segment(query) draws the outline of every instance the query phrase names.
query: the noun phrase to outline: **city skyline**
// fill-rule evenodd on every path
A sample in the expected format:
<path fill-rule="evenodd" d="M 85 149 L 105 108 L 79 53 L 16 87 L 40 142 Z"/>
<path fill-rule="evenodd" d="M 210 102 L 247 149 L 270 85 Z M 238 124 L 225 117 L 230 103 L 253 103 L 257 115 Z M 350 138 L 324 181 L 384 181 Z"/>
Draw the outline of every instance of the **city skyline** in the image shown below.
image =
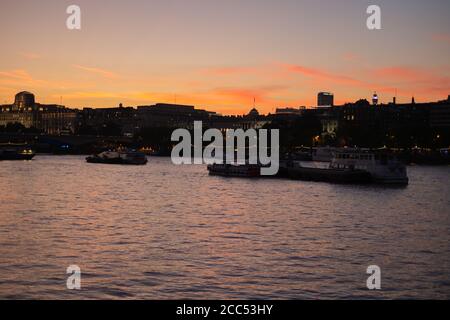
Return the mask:
<path fill-rule="evenodd" d="M 315 106 L 318 91 L 334 92 L 336 105 L 364 98 L 369 99 L 374 91 L 378 93 L 381 103 L 388 103 L 396 94 L 398 103 L 410 102 L 413 95 L 418 102 L 445 100 L 450 91 L 450 26 L 445 18 L 450 5 L 447 1 L 420 2 L 416 1 L 377 1 L 382 11 L 382 30 L 367 30 L 366 25 L 368 1 L 346 1 L 342 3 L 317 4 L 312 1 L 229 1 L 225 3 L 216 1 L 164 2 L 159 1 L 105 2 L 76 1 L 82 11 L 82 30 L 70 31 L 65 26 L 67 2 L 41 1 L 38 10 L 35 2 L 6 0 L 0 15 L 0 32 L 4 49 L 0 63 L 0 102 L 9 104 L 15 93 L 25 90 L 33 92 L 42 103 L 61 103 L 72 108 L 94 107 L 98 108 L 113 107 L 121 103 L 126 106 L 146 105 L 158 102 L 186 104 L 225 114 L 245 114 L 253 105 L 254 98 L 260 113 L 274 112 L 277 107 Z"/>

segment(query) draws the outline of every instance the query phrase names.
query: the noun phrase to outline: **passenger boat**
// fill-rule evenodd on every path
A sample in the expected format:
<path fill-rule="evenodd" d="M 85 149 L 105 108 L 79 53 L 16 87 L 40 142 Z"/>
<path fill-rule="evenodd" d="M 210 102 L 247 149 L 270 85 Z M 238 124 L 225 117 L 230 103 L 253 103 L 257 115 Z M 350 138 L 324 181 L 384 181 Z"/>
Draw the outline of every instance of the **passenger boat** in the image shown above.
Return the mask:
<path fill-rule="evenodd" d="M 367 171 L 350 168 L 330 168 L 329 164 L 325 166 L 311 164 L 298 161 L 284 161 L 280 163 L 280 170 L 279 174 L 281 177 L 285 177 L 296 180 L 300 180 L 322 182 L 326 182 L 348 184 L 363 184 L 372 182 L 371 176 Z"/>
<path fill-rule="evenodd" d="M 261 174 L 261 165 L 255 164 L 219 164 L 215 163 L 217 164 L 212 164 L 208 165 L 207 169 L 208 169 L 210 175 L 215 175 L 227 177 L 245 177 L 250 178 L 259 177 Z"/>
<path fill-rule="evenodd" d="M 35 157 L 35 152 L 32 148 L 25 144 L 0 144 L 0 160 L 7 160 L 11 161 L 16 160 L 31 160 Z"/>
<path fill-rule="evenodd" d="M 133 151 L 107 151 L 99 154 L 87 157 L 86 160 L 89 163 L 111 164 L 132 165 L 145 165 L 148 161 L 146 156 L 144 153 Z"/>
<path fill-rule="evenodd" d="M 343 149 L 336 152 L 330 164 L 330 169 L 343 169 L 362 170 L 368 172 L 375 183 L 393 184 L 406 185 L 409 183 L 406 166 L 395 156 L 382 151 L 377 151 L 350 149 L 349 150 Z"/>
<path fill-rule="evenodd" d="M 338 148 L 336 148 L 327 146 L 325 147 L 316 147 L 312 148 L 312 152 L 311 157 L 312 155 L 312 161 L 321 162 L 330 162 Z"/>

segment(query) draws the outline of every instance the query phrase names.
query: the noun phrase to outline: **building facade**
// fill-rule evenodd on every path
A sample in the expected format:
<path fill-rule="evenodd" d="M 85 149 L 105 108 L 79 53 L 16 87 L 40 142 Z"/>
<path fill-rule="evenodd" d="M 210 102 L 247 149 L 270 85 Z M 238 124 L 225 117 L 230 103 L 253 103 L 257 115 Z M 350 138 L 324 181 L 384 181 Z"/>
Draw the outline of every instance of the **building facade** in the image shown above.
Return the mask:
<path fill-rule="evenodd" d="M 47 134 L 52 134 L 73 133 L 75 122 L 77 115 L 76 111 L 64 107 L 59 105 L 50 105 L 40 104 L 35 102 L 35 97 L 32 93 L 24 91 L 16 94 L 14 103 L 10 105 L 0 105 L 0 126 L 6 126 L 10 124 L 18 123 L 27 128 L 35 128 Z"/>

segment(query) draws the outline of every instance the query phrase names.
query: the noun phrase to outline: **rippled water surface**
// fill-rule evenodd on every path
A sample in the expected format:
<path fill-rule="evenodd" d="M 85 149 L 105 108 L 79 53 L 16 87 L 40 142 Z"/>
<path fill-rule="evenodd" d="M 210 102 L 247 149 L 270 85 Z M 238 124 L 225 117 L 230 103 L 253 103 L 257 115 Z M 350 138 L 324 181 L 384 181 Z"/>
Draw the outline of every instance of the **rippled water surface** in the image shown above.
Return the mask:
<path fill-rule="evenodd" d="M 0 298 L 77 299 L 124 299 L 235 298 L 314 299 L 337 298 L 450 298 L 450 167 L 409 167 L 410 185 L 406 188 L 387 188 L 368 186 L 346 186 L 320 183 L 270 179 L 251 180 L 209 177 L 204 166 L 173 166 L 168 158 L 151 158 L 148 166 L 134 167 L 87 164 L 82 157 L 37 156 L 32 162 L 0 162 Z M 382 290 L 375 292 L 366 289 L 366 268 L 370 265 L 380 265 L 382 274 Z M 66 290 L 66 267 L 74 264 L 80 266 L 82 273 L 82 291 Z"/>

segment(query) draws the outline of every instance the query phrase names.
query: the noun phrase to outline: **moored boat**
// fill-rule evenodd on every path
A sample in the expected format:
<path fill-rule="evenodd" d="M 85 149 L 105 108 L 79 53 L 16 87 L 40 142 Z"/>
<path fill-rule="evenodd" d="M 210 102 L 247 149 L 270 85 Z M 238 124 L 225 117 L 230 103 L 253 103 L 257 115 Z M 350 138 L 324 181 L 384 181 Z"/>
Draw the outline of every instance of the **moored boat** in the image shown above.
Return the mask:
<path fill-rule="evenodd" d="M 87 157 L 86 160 L 89 163 L 110 164 L 133 165 L 145 165 L 148 161 L 146 155 L 140 152 L 132 151 L 106 151 L 99 154 Z"/>
<path fill-rule="evenodd" d="M 250 178 L 259 177 L 261 174 L 261 166 L 256 164 L 219 164 L 215 163 L 217 164 L 212 164 L 208 165 L 207 169 L 208 169 L 210 175 L 215 175 L 229 177 L 245 177 Z"/>
<path fill-rule="evenodd" d="M 344 148 L 340 149 L 336 148 L 334 154 L 330 163 L 318 162 L 287 160 L 281 160 L 277 177 L 291 178 L 289 179 L 337 183 L 356 184 L 374 183 L 398 185 L 407 185 L 409 181 L 407 174 L 406 166 L 392 154 L 378 151 L 372 151 L 368 149 Z M 208 166 L 208 170 L 211 175 L 218 175 L 232 177 L 260 177 L 262 165 L 240 164 L 213 164 Z"/>
<path fill-rule="evenodd" d="M 367 171 L 349 168 L 336 169 L 328 167 L 314 166 L 307 166 L 303 163 L 298 161 L 288 161 L 286 162 L 282 162 L 280 168 L 280 176 L 296 180 L 337 183 L 348 184 L 363 184 L 372 182 L 371 176 Z"/>
<path fill-rule="evenodd" d="M 395 156 L 382 151 L 359 150 L 355 149 L 343 149 L 336 152 L 330 164 L 330 168 L 335 169 L 347 169 L 362 170 L 367 172 L 371 175 L 373 182 L 385 184 L 406 185 L 409 183 L 406 166 Z"/>
<path fill-rule="evenodd" d="M 312 155 L 312 161 L 321 162 L 330 162 L 332 159 L 335 153 L 338 148 L 336 148 L 327 146 L 325 147 L 316 147 L 312 148 L 312 152 L 311 157 Z"/>
<path fill-rule="evenodd" d="M 18 160 L 16 161 L 25 160 L 31 160 L 35 157 L 35 152 L 32 148 L 25 144 L 1 144 L 0 147 L 0 161 L 3 160 L 11 161 Z"/>

